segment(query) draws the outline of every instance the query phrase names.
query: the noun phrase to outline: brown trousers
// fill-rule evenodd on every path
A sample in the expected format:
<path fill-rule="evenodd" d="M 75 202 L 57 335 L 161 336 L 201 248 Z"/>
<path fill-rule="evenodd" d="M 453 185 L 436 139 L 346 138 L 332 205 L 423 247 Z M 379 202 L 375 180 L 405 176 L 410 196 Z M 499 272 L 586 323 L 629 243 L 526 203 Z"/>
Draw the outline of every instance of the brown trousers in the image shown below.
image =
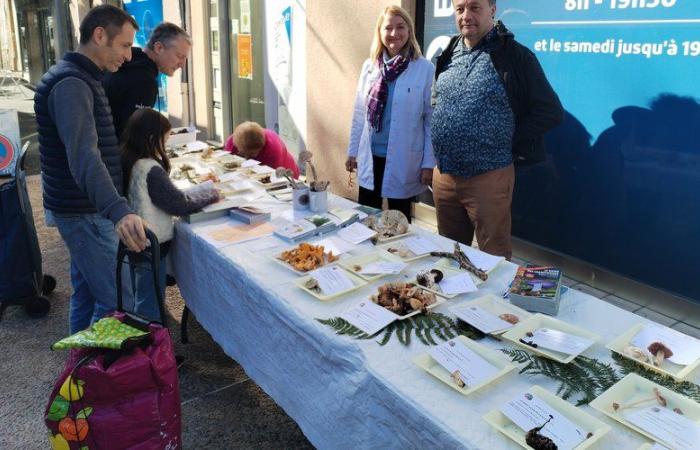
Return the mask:
<path fill-rule="evenodd" d="M 504 168 L 495 170 L 466 179 L 461 177 L 441 173 L 436 166 L 434 170 L 433 181 L 433 193 L 437 216 L 438 231 L 442 235 L 470 246 L 475 233 L 480 250 L 493 255 L 503 256 L 510 260 L 512 255 L 511 236 L 511 205 L 515 176 L 513 164 Z"/>

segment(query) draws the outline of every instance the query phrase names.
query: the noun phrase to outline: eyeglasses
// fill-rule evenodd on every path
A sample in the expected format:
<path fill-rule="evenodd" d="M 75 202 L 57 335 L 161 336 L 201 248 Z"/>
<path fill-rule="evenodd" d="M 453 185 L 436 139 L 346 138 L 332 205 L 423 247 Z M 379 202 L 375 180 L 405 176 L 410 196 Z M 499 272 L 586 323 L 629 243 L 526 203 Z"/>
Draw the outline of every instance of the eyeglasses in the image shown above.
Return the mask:
<path fill-rule="evenodd" d="M 355 172 L 353 171 L 349 172 L 348 171 L 347 187 L 349 188 L 353 188 L 355 184 L 354 181 L 354 176 Z"/>

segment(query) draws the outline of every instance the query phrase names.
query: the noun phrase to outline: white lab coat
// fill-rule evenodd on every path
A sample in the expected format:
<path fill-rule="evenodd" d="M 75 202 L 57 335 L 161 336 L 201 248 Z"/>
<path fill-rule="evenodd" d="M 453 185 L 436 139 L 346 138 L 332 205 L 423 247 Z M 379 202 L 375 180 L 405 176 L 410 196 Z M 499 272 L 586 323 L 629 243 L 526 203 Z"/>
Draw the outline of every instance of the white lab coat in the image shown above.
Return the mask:
<path fill-rule="evenodd" d="M 403 199 L 416 196 L 428 188 L 420 183 L 421 169 L 432 169 L 436 164 L 431 140 L 430 125 L 432 112 L 431 99 L 431 90 L 435 68 L 431 62 L 422 57 L 411 61 L 402 74 L 397 78 L 393 94 L 391 123 L 389 133 L 385 170 L 381 197 Z M 374 190 L 374 183 L 371 138 L 372 130 L 367 118 L 366 96 L 371 86 L 380 75 L 379 67 L 368 59 L 364 62 L 358 83 L 348 150 L 348 156 L 356 157 L 358 166 L 358 184 L 367 189 Z"/>

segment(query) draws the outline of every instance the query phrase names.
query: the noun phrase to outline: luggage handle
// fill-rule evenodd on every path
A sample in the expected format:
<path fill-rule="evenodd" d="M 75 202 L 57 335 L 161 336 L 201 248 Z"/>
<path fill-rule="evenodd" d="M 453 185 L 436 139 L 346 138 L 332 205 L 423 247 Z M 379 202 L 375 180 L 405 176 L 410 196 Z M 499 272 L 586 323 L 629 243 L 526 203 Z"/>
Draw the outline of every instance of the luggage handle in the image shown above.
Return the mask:
<path fill-rule="evenodd" d="M 125 313 L 124 322 L 139 329 L 148 331 L 148 325 L 150 321 L 135 314 L 124 311 L 123 304 L 122 279 L 122 267 L 126 256 L 131 256 L 127 264 L 133 265 L 132 259 L 146 258 L 150 260 L 150 264 L 157 298 L 161 321 L 162 325 L 167 327 L 164 306 L 164 300 L 162 296 L 158 278 L 160 261 L 160 245 L 155 233 L 146 227 L 145 232 L 150 245 L 141 252 L 135 252 L 131 251 L 120 241 L 118 246 L 116 275 L 117 291 L 117 311 Z"/>

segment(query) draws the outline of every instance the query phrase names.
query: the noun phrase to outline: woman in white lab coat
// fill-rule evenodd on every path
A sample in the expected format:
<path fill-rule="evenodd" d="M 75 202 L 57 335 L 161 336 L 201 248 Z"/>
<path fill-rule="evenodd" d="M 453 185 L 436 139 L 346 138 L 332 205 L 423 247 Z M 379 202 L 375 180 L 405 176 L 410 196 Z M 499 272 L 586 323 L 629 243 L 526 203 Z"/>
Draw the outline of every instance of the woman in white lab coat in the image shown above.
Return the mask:
<path fill-rule="evenodd" d="M 355 102 L 346 169 L 350 172 L 357 169 L 358 173 L 359 195 L 358 202 L 365 205 L 381 208 L 383 198 L 387 198 L 389 209 L 401 210 L 410 220 L 411 202 L 415 196 L 425 191 L 432 181 L 432 173 L 436 162 L 433 154 L 430 131 L 431 108 L 431 89 L 435 70 L 433 64 L 423 57 L 415 37 L 414 24 L 409 14 L 400 6 L 389 6 L 383 10 L 378 19 L 370 56 L 362 66 Z"/>

